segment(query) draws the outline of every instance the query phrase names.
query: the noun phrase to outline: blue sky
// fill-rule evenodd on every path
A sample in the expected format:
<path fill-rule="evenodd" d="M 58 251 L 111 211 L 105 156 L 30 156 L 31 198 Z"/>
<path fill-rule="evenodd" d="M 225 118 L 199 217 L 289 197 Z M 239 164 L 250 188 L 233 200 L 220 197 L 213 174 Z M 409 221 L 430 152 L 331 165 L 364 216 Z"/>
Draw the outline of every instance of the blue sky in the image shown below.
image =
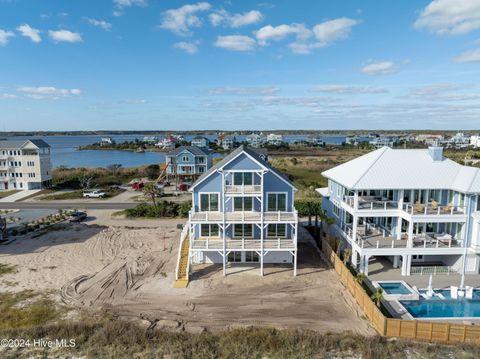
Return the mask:
<path fill-rule="evenodd" d="M 123 130 L 264 129 L 480 129 L 480 0 L 360 1 L 262 0 L 190 2 L 171 0 L 57 0 L 53 1 L 0 0 L 0 130 L 82 130 L 119 129 Z"/>

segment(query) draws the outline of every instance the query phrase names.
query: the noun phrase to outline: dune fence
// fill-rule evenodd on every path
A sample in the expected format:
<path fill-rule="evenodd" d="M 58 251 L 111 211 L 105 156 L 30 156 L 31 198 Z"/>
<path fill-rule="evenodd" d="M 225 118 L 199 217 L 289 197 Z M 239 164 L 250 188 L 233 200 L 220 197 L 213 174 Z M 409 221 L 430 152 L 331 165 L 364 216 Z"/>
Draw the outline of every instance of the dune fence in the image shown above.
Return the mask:
<path fill-rule="evenodd" d="M 409 320 L 389 318 L 384 315 L 350 271 L 324 238 L 321 238 L 321 249 L 327 259 L 340 277 L 342 283 L 353 297 L 377 332 L 382 336 L 433 342 L 450 343 L 480 343 L 480 326 L 473 325 L 455 324 L 440 322 L 430 322 L 421 320 Z"/>

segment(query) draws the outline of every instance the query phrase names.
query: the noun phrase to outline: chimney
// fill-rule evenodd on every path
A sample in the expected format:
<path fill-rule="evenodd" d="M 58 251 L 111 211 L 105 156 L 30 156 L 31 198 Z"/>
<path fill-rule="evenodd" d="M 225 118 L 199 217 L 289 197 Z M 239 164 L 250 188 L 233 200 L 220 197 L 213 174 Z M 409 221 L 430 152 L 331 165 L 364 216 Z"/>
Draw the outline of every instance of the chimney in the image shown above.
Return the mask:
<path fill-rule="evenodd" d="M 428 148 L 428 150 L 429 154 L 433 161 L 442 161 L 443 159 L 443 147 L 437 146 L 432 146 Z"/>

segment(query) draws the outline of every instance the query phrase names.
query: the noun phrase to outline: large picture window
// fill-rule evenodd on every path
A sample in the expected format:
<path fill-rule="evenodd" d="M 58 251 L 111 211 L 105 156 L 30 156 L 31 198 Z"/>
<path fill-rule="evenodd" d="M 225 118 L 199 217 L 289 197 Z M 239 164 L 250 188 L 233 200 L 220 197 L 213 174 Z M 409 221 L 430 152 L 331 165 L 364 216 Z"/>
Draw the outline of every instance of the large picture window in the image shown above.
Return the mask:
<path fill-rule="evenodd" d="M 219 194 L 217 193 L 201 193 L 200 196 L 200 211 L 219 211 Z"/>
<path fill-rule="evenodd" d="M 236 238 L 253 238 L 253 224 L 234 224 L 233 227 L 233 237 Z"/>
<path fill-rule="evenodd" d="M 233 177 L 233 184 L 237 186 L 245 185 L 252 185 L 253 183 L 253 173 L 251 172 L 234 172 Z"/>
<path fill-rule="evenodd" d="M 219 226 L 216 224 L 201 224 L 201 228 L 200 232 L 201 237 L 218 237 L 219 235 Z"/>
<path fill-rule="evenodd" d="M 286 211 L 287 209 L 286 197 L 286 193 L 268 193 L 267 200 L 267 211 Z"/>
<path fill-rule="evenodd" d="M 267 227 L 267 237 L 272 238 L 284 238 L 287 236 L 286 229 L 286 224 L 269 224 Z"/>
<path fill-rule="evenodd" d="M 253 211 L 253 197 L 234 197 L 234 211 Z"/>

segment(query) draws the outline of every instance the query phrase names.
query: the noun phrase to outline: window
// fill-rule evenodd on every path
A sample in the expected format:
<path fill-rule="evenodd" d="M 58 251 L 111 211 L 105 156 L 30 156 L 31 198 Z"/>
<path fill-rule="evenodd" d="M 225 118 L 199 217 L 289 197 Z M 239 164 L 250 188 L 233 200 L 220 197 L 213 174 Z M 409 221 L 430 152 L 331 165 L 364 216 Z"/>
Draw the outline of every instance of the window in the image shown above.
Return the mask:
<path fill-rule="evenodd" d="M 201 193 L 200 196 L 200 211 L 219 211 L 219 194 L 217 193 Z"/>
<path fill-rule="evenodd" d="M 253 198 L 251 197 L 234 197 L 234 211 L 253 211 Z"/>
<path fill-rule="evenodd" d="M 337 203 L 336 202 L 332 202 L 332 206 L 333 212 L 336 217 L 340 218 L 341 209 Z"/>
<path fill-rule="evenodd" d="M 286 197 L 286 193 L 268 193 L 267 198 L 267 211 L 285 211 L 287 210 Z"/>
<path fill-rule="evenodd" d="M 183 156 L 182 158 L 182 162 L 189 162 L 189 157 L 187 156 Z"/>
<path fill-rule="evenodd" d="M 233 175 L 233 185 L 240 185 L 238 186 L 245 185 L 252 185 L 253 183 L 253 173 L 251 172 L 235 172 Z"/>
<path fill-rule="evenodd" d="M 199 172 L 199 173 L 203 173 L 205 171 L 205 167 L 201 166 L 198 168 Z"/>
<path fill-rule="evenodd" d="M 259 262 L 259 257 L 258 253 L 254 252 L 245 252 L 245 262 Z"/>
<path fill-rule="evenodd" d="M 228 262 L 241 262 L 241 252 L 230 252 L 228 255 Z"/>
<path fill-rule="evenodd" d="M 480 211 L 480 195 L 478 195 L 477 198 L 477 203 L 476 210 L 479 211 Z"/>
<path fill-rule="evenodd" d="M 233 227 L 233 237 L 236 238 L 253 238 L 253 224 L 234 224 Z"/>
<path fill-rule="evenodd" d="M 219 226 L 216 224 L 202 224 L 200 233 L 201 237 L 218 237 L 219 235 Z"/>
<path fill-rule="evenodd" d="M 201 157 L 198 157 L 198 163 L 202 163 L 201 164 L 205 163 L 205 158 L 203 156 L 199 156 Z"/>
<path fill-rule="evenodd" d="M 267 237 L 270 238 L 280 238 L 278 237 L 284 238 L 287 236 L 286 229 L 286 224 L 269 224 L 267 228 Z"/>

